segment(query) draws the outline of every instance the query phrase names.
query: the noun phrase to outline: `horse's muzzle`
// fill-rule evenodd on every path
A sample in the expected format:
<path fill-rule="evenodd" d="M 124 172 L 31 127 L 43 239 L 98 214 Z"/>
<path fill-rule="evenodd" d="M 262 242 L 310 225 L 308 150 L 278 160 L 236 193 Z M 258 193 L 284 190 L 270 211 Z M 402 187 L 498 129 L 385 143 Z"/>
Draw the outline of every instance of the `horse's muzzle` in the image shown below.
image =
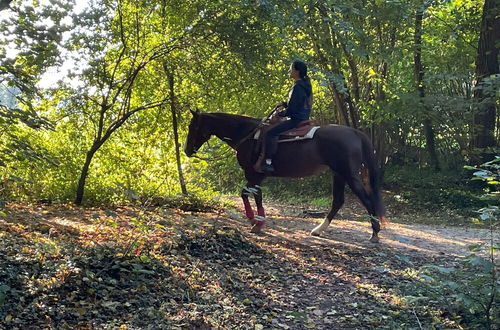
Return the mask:
<path fill-rule="evenodd" d="M 193 156 L 193 155 L 198 151 L 193 148 L 192 149 L 188 147 L 188 143 L 186 141 L 184 144 L 184 150 L 185 154 L 189 157 Z"/>
<path fill-rule="evenodd" d="M 188 150 L 186 147 L 184 150 L 186 155 L 189 157 L 191 157 L 197 153 L 197 150 Z"/>

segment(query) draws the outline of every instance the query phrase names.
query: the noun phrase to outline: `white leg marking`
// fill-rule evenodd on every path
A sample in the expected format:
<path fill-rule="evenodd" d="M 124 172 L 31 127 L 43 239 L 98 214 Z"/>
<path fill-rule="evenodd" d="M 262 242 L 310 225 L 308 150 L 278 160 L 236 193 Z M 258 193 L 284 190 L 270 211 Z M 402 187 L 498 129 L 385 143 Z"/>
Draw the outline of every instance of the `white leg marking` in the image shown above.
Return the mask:
<path fill-rule="evenodd" d="M 319 236 L 329 225 L 330 221 L 327 221 L 329 220 L 325 218 L 321 224 L 316 227 L 311 231 L 311 235 L 314 236 Z"/>

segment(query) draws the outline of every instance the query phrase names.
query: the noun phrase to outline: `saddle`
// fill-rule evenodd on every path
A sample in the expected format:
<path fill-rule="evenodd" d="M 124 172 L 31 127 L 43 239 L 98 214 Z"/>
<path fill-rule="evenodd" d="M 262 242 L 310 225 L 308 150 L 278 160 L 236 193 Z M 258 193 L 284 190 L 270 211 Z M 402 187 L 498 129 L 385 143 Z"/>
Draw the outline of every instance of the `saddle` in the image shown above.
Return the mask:
<path fill-rule="evenodd" d="M 313 122 L 309 120 L 306 120 L 299 123 L 297 127 L 282 133 L 280 135 L 277 142 L 279 143 L 292 142 L 301 141 L 299 140 L 313 139 L 315 131 L 321 127 L 319 126 L 315 126 Z M 254 140 L 258 140 L 257 147 L 258 153 L 258 157 L 253 167 L 256 172 L 262 173 L 260 170 L 261 164 L 264 158 L 265 150 L 265 146 L 263 136 L 265 136 L 265 132 L 270 129 L 278 123 L 273 123 L 262 127 L 261 129 L 257 130 L 254 136 Z"/>
<path fill-rule="evenodd" d="M 298 127 L 292 129 L 284 132 L 280 135 L 278 141 L 279 143 L 284 142 L 288 142 L 312 138 L 315 132 L 320 126 L 315 126 L 313 122 L 309 120 L 306 120 L 299 123 Z"/>
<path fill-rule="evenodd" d="M 312 139 L 316 130 L 320 127 L 319 126 L 315 126 L 313 121 L 306 120 L 299 123 L 297 127 L 287 131 L 281 133 L 278 139 L 278 143 L 285 142 L 289 142 L 301 140 L 306 139 Z M 272 123 L 274 124 L 267 125 L 256 131 L 254 135 L 254 140 L 259 140 L 260 144 L 265 132 L 275 126 L 278 123 Z"/>

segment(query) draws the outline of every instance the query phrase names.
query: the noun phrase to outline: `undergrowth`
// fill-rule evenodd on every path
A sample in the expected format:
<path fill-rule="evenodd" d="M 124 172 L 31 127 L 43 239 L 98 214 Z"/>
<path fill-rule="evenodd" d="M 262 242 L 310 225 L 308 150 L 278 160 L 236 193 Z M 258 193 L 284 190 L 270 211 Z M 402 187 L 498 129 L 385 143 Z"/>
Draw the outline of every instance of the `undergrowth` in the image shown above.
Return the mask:
<path fill-rule="evenodd" d="M 500 224 L 500 211 L 498 204 L 500 195 L 497 187 L 500 183 L 500 155 L 493 160 L 477 167 L 465 167 L 470 170 L 474 170 L 473 180 L 485 182 L 489 187 L 486 200 L 490 201 L 490 204 L 476 211 L 481 222 L 490 229 L 489 239 L 486 243 L 468 246 L 470 253 L 457 263 L 456 267 L 443 267 L 432 264 L 425 265 L 418 270 L 418 281 L 409 282 L 400 286 L 403 292 L 412 293 L 408 300 L 410 304 L 418 308 L 426 308 L 432 306 L 441 310 L 442 315 L 447 315 L 471 329 L 497 329 L 500 322 L 500 286 L 498 282 L 498 253 L 500 249 L 500 242 L 496 241 L 494 234 Z"/>
<path fill-rule="evenodd" d="M 453 170 L 437 172 L 430 168 L 413 167 L 409 165 L 404 166 L 390 166 L 386 167 L 382 188 L 399 196 L 400 200 L 407 203 L 410 208 L 412 205 L 429 210 L 452 209 L 463 215 L 468 216 L 474 215 L 474 210 L 486 206 L 490 198 L 484 195 L 484 186 L 472 184 L 466 172 L 462 170 Z"/>

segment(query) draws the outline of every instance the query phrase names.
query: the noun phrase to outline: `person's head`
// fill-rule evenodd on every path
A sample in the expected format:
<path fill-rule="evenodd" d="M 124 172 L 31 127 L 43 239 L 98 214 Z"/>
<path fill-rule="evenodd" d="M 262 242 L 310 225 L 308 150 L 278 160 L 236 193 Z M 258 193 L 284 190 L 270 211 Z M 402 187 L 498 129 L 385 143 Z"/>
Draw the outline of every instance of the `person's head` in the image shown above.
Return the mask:
<path fill-rule="evenodd" d="M 289 74 L 290 78 L 294 79 L 296 81 L 302 80 L 305 84 L 306 87 L 310 105 L 312 105 L 312 88 L 310 79 L 307 74 L 307 66 L 304 62 L 297 60 L 290 65 Z"/>
<path fill-rule="evenodd" d="M 307 77 L 307 66 L 304 62 L 297 60 L 293 62 L 292 63 L 289 70 L 290 79 L 291 78 L 296 80 L 308 78 Z"/>

